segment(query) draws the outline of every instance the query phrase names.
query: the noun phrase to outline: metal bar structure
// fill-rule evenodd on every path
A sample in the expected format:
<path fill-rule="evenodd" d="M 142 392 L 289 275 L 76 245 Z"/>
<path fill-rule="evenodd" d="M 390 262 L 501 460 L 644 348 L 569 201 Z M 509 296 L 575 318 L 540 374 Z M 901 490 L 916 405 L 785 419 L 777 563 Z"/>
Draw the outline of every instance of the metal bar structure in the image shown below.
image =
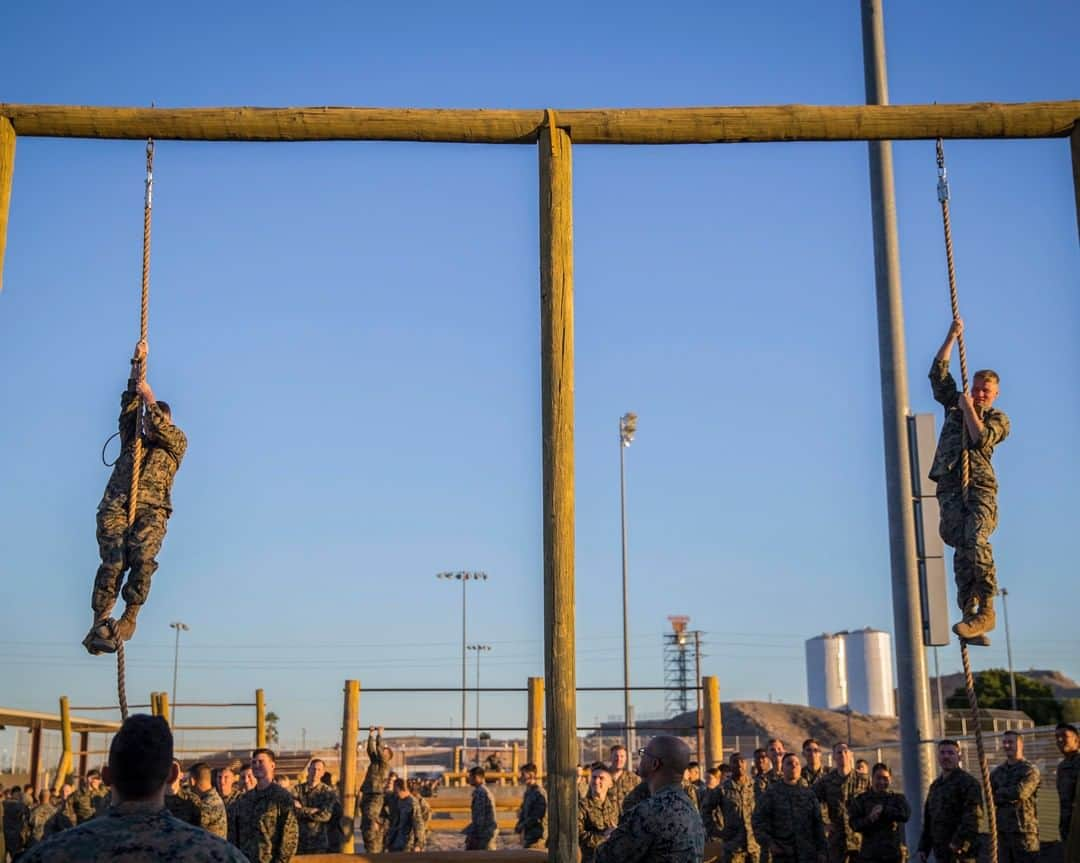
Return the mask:
<path fill-rule="evenodd" d="M 922 637 L 921 610 L 907 418 L 909 412 L 898 237 L 891 143 L 887 141 L 871 141 L 868 145 L 878 327 L 878 335 L 893 608 L 897 671 L 900 735 L 905 744 L 902 751 L 904 789 L 909 801 L 924 801 L 929 788 L 931 768 L 929 754 L 923 742 L 933 736 L 930 718 L 927 666 Z M 863 54 L 867 103 L 882 106 L 888 103 L 882 0 L 862 0 Z M 922 808 L 915 804 L 907 828 L 908 846 L 916 847 L 921 832 Z"/>
<path fill-rule="evenodd" d="M 461 691 L 460 687 L 374 687 L 369 689 L 365 687 L 365 693 L 399 693 L 418 694 L 451 692 L 456 693 Z M 479 692 L 484 693 L 525 693 L 529 692 L 529 687 L 466 687 L 465 691 L 469 693 Z M 575 687 L 575 692 L 623 692 L 624 686 L 579 686 Z M 654 685 L 636 686 L 629 686 L 631 691 L 650 691 L 667 692 L 671 687 Z M 702 686 L 687 686 L 688 691 L 700 690 Z"/>

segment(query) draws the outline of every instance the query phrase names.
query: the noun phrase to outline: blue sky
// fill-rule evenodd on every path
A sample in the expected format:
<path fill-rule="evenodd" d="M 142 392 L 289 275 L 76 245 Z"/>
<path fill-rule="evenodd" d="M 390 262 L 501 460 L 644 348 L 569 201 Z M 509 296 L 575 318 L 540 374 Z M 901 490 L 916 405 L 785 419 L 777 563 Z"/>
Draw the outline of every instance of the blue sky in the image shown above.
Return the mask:
<path fill-rule="evenodd" d="M 160 568 L 128 657 L 130 692 L 171 686 L 173 619 L 184 620 L 180 697 L 241 700 L 261 685 L 288 741 L 329 742 L 338 732 L 342 679 L 357 676 L 365 687 L 456 685 L 460 666 L 459 592 L 433 577 L 439 569 L 484 568 L 492 579 L 471 590 L 469 640 L 490 643 L 482 682 L 516 687 L 543 670 L 536 148 L 364 143 L 275 145 L 160 142 L 156 156 L 150 379 L 191 439 Z M 585 686 L 621 683 L 617 416 L 638 411 L 640 434 L 628 454 L 633 679 L 642 685 L 662 682 L 661 639 L 668 614 L 688 614 L 705 635 L 704 672 L 719 675 L 723 698 L 806 700 L 803 640 L 828 629 L 892 627 L 866 153 L 861 143 L 575 149 L 578 681 Z M 6 102 L 109 105 L 334 105 L 555 108 L 864 101 L 858 3 L 547 3 L 541 12 L 511 3 L 109 4 L 42 2 L 9 8 L 0 37 Z M 19 140 L 0 316 L 0 456 L 4 627 L 0 635 L 0 704 L 52 711 L 63 692 L 82 705 L 114 698 L 114 664 L 81 651 L 97 554 L 93 515 L 109 472 L 99 463 L 138 326 L 143 148 L 139 142 Z M 1077 404 L 1066 383 L 1078 364 L 1077 235 L 1067 142 L 949 142 L 958 276 L 973 365 L 997 367 L 1014 436 L 998 450 L 1002 522 L 995 539 L 1018 667 L 1055 667 L 1080 677 L 1073 607 Z M 886 9 L 891 99 L 897 103 L 1077 98 L 1075 3 L 892 3 Z M 911 405 L 933 409 L 924 371 L 949 322 L 932 142 L 895 145 Z M 363 696 L 361 721 L 401 725 L 458 723 L 456 696 Z M 523 725 L 525 696 L 486 696 L 483 724 Z M 581 697 L 582 724 L 620 711 L 617 695 Z M 1003 636 L 975 663 L 1004 665 Z M 943 670 L 959 668 L 956 647 L 942 650 Z M 641 696 L 639 711 L 659 710 L 660 696 Z"/>

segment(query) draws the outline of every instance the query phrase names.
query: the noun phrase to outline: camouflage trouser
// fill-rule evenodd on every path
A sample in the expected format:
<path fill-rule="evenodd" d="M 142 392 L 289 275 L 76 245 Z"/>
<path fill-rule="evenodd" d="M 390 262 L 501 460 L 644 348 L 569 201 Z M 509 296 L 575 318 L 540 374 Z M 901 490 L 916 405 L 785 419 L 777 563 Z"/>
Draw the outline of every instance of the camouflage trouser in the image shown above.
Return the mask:
<path fill-rule="evenodd" d="M 384 844 L 384 827 L 380 817 L 384 801 L 384 794 L 364 792 L 361 798 L 361 833 L 366 854 L 382 853 Z"/>
<path fill-rule="evenodd" d="M 989 538 L 997 526 L 998 514 L 996 496 L 994 492 L 971 487 L 966 502 L 960 489 L 944 488 L 939 483 L 937 493 L 940 510 L 940 536 L 945 543 L 954 548 L 954 574 L 957 587 L 957 603 L 963 611 L 973 598 L 993 597 L 997 591 L 996 570 Z"/>
<path fill-rule="evenodd" d="M 723 856 L 724 863 L 758 863 L 758 854 L 745 850 L 734 850 L 725 848 Z"/>
<path fill-rule="evenodd" d="M 156 559 L 166 532 L 169 515 L 166 509 L 152 506 L 137 507 L 134 524 L 128 530 L 126 501 L 102 503 L 97 512 L 97 537 L 101 562 L 96 575 L 92 597 L 92 608 L 97 616 L 108 612 L 115 603 L 125 569 L 130 570 L 123 588 L 123 598 L 128 605 L 144 605 L 150 589 L 151 578 L 158 567 Z"/>
<path fill-rule="evenodd" d="M 1040 846 L 1038 834 L 1031 836 L 1020 833 L 998 833 L 998 863 L 1034 863 L 1039 857 Z"/>

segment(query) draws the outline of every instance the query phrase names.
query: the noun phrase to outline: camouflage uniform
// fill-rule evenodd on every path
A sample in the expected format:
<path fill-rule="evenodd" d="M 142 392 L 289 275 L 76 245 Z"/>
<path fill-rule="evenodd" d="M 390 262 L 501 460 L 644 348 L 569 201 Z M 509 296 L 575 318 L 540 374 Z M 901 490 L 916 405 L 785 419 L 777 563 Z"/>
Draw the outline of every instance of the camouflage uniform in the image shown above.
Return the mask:
<path fill-rule="evenodd" d="M 619 809 L 615 801 L 607 794 L 602 801 L 592 791 L 578 803 L 578 840 L 581 853 L 581 863 L 590 863 L 594 858 L 596 848 L 605 841 L 609 832 L 615 828 L 619 821 Z"/>
<path fill-rule="evenodd" d="M 908 857 L 904 841 L 904 826 L 911 816 L 911 809 L 903 794 L 889 791 L 883 792 L 869 790 L 855 797 L 849 804 L 850 828 L 862 835 L 862 839 L 858 859 L 862 863 L 902 863 Z M 870 820 L 870 813 L 877 805 L 883 808 L 877 819 Z"/>
<path fill-rule="evenodd" d="M 697 787 L 695 783 L 689 781 L 685 781 L 682 783 L 684 791 L 690 799 L 695 808 L 700 811 L 700 799 Z"/>
<path fill-rule="evenodd" d="M 625 799 L 641 782 L 640 778 L 634 773 L 628 769 L 624 768 L 619 774 L 617 779 L 612 772 L 612 787 L 608 791 L 608 797 L 614 800 L 620 811 L 622 811 Z"/>
<path fill-rule="evenodd" d="M 547 800 L 546 793 L 542 785 L 536 784 L 526 786 L 515 827 L 515 833 L 521 834 L 523 847 L 528 848 L 542 848 L 546 846 L 547 830 Z M 609 789 L 609 800 L 612 795 Z"/>
<path fill-rule="evenodd" d="M 110 791 L 104 786 L 99 786 L 96 790 L 86 787 L 75 792 L 71 798 L 77 824 L 81 824 L 107 811 L 109 807 Z"/>
<path fill-rule="evenodd" d="M 386 852 L 423 851 L 426 844 L 426 824 L 421 800 L 410 795 L 402 799 L 394 795 L 396 802 L 392 809 L 392 816 L 386 839 Z"/>
<path fill-rule="evenodd" d="M 39 803 L 30 810 L 30 839 L 31 845 L 41 841 L 45 838 L 45 828 L 47 823 L 55 814 L 57 810 L 55 806 L 51 803 Z"/>
<path fill-rule="evenodd" d="M 808 765 L 804 765 L 800 775 L 799 784 L 810 789 L 818 780 L 822 778 L 830 772 L 829 768 L 823 765 L 815 771 Z"/>
<path fill-rule="evenodd" d="M 5 799 L 3 803 L 3 813 L 2 817 L 3 831 L 7 852 L 11 855 L 13 860 L 19 859 L 24 850 L 29 846 L 31 833 L 29 808 L 19 799 Z"/>
<path fill-rule="evenodd" d="M 74 793 L 68 799 L 57 806 L 53 814 L 46 822 L 44 828 L 44 837 L 46 838 L 76 826 L 77 818 L 74 809 Z"/>
<path fill-rule="evenodd" d="M 922 832 L 919 843 L 918 851 L 927 855 L 933 852 L 936 863 L 958 863 L 976 860 L 979 822 L 983 815 L 980 784 L 962 768 L 956 768 L 948 774 L 941 774 L 931 785 L 925 802 Z"/>
<path fill-rule="evenodd" d="M 997 525 L 997 481 L 991 462 L 994 447 L 1008 436 L 1010 428 L 1009 418 L 1003 412 L 992 407 L 982 410 L 983 434 L 980 441 L 967 441 L 969 457 L 969 486 L 967 500 L 964 500 L 961 482 L 961 456 L 963 449 L 964 422 L 956 383 L 948 368 L 948 360 L 935 360 L 929 373 L 934 399 L 945 407 L 945 417 L 929 478 L 937 483 L 936 493 L 940 509 L 940 535 L 944 542 L 954 548 L 954 571 L 960 608 L 965 611 L 974 599 L 988 600 L 997 594 L 996 571 L 989 538 Z"/>
<path fill-rule="evenodd" d="M 130 571 L 122 592 L 126 605 L 137 607 L 145 603 L 150 587 L 151 579 L 158 566 L 156 557 L 162 545 L 172 508 L 170 490 L 176 473 L 187 447 L 187 438 L 156 403 L 147 407 L 145 422 L 142 457 L 135 520 L 129 531 L 127 513 L 140 399 L 135 389 L 135 370 L 121 399 L 121 411 L 118 422 L 122 448 L 97 511 L 97 536 L 101 560 L 92 595 L 92 607 L 96 619 L 107 617 L 115 603 L 125 568 Z"/>
<path fill-rule="evenodd" d="M 471 800 L 471 822 L 463 831 L 465 838 L 465 850 L 494 850 L 497 846 L 498 825 L 496 819 L 495 803 L 490 790 L 482 784 L 474 788 Z"/>
<path fill-rule="evenodd" d="M 756 804 L 769 786 L 778 780 L 775 771 L 771 770 L 764 773 L 755 773 L 752 778 L 755 802 Z"/>
<path fill-rule="evenodd" d="M 227 840 L 235 845 L 235 824 L 233 815 L 237 801 L 242 797 L 244 792 L 240 790 L 239 786 L 235 786 L 227 798 L 223 798 L 226 815 L 227 827 Z"/>
<path fill-rule="evenodd" d="M 679 781 L 664 787 L 633 808 L 605 842 L 597 848 L 594 859 L 596 863 L 700 863 L 704 855 L 705 836 L 699 813 L 685 793 Z"/>
<path fill-rule="evenodd" d="M 724 842 L 724 863 L 756 863 L 760 849 L 754 833 L 752 818 L 755 806 L 754 786 L 752 781 L 738 782 L 730 778 L 720 785 L 723 816 L 723 828 L 721 836 Z"/>
<path fill-rule="evenodd" d="M 1059 830 L 1062 843 L 1066 842 L 1070 834 L 1070 816 L 1080 783 L 1080 752 L 1073 752 L 1063 757 L 1057 768 L 1056 783 L 1059 799 L 1060 812 L 1059 817 Z"/>
<path fill-rule="evenodd" d="M 1040 771 L 1027 760 L 1020 759 L 1014 763 L 1005 762 L 991 771 L 991 783 L 996 811 L 996 820 L 999 843 L 998 859 L 1004 863 L 1027 863 L 1037 858 L 1040 847 L 1036 795 L 1041 782 Z"/>
<path fill-rule="evenodd" d="M 230 817 L 231 834 L 235 836 L 235 844 L 252 863 L 286 863 L 296 853 L 299 833 L 292 794 L 272 781 L 265 789 L 256 788 L 244 793 L 234 805 Z"/>
<path fill-rule="evenodd" d="M 365 853 L 378 853 L 383 850 L 384 838 L 384 830 L 381 817 L 384 801 L 384 789 L 389 771 L 389 765 L 384 757 L 383 750 L 384 746 L 381 735 L 373 736 L 369 734 L 366 745 L 366 751 L 370 762 L 361 789 L 361 831 Z"/>
<path fill-rule="evenodd" d="M 826 854 L 826 844 L 820 804 L 815 794 L 801 785 L 782 782 L 771 784 L 759 800 L 751 819 L 754 833 L 763 851 L 768 850 L 772 863 L 813 863 Z"/>
<path fill-rule="evenodd" d="M 296 787 L 296 798 L 301 805 L 296 811 L 299 827 L 299 839 L 298 854 L 318 853 L 325 853 L 329 852 L 328 825 L 332 817 L 337 798 L 334 789 L 322 782 L 310 783 L 305 782 Z"/>
<path fill-rule="evenodd" d="M 335 789 L 334 800 L 331 812 L 331 818 L 327 826 L 328 853 L 340 853 L 346 838 L 344 809 Z M 353 835 L 353 827 L 352 818 L 350 818 L 347 825 L 349 838 Z"/>
<path fill-rule="evenodd" d="M 144 803 L 123 803 L 110 809 L 107 813 L 80 826 L 54 836 L 35 846 L 21 859 L 21 863 L 101 863 L 118 860 L 151 860 L 163 863 L 248 863 L 243 854 L 223 840 L 175 819 L 166 811 Z"/>
<path fill-rule="evenodd" d="M 813 786 L 813 792 L 822 805 L 825 824 L 830 863 L 844 863 L 852 860 L 857 856 L 861 843 L 861 835 L 852 829 L 849 820 L 849 803 L 859 795 L 869 790 L 869 778 L 853 770 L 845 776 L 837 769 L 829 772 Z"/>
<path fill-rule="evenodd" d="M 197 808 L 199 817 L 198 825 L 209 832 L 221 838 L 227 838 L 228 823 L 225 805 L 218 791 L 212 788 L 205 791 L 194 788 L 191 791 L 191 797 Z"/>
<path fill-rule="evenodd" d="M 181 786 L 175 794 L 167 792 L 164 799 L 166 809 L 177 819 L 193 826 L 201 826 L 201 820 L 199 802 L 189 787 Z"/>
<path fill-rule="evenodd" d="M 641 780 L 635 788 L 624 797 L 622 804 L 620 816 L 620 824 L 624 822 L 635 807 L 642 802 L 651 798 L 651 790 L 648 782 Z"/>
<path fill-rule="evenodd" d="M 699 808 L 707 839 L 719 839 L 724 827 L 723 798 L 722 787 L 719 785 L 711 789 L 706 790 L 701 800 Z"/>

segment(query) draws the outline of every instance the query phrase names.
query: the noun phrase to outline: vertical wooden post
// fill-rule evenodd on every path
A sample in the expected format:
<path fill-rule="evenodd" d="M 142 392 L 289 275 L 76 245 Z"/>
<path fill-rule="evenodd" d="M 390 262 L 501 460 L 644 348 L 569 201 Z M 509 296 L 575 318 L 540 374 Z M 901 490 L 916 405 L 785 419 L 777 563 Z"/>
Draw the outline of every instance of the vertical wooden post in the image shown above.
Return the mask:
<path fill-rule="evenodd" d="M 89 759 L 90 737 L 90 732 L 83 730 L 80 734 L 79 754 L 78 765 L 79 775 L 85 775 L 88 769 Z"/>
<path fill-rule="evenodd" d="M 267 746 L 265 715 L 264 689 L 256 689 L 255 696 L 255 733 L 255 748 L 262 748 Z"/>
<path fill-rule="evenodd" d="M 62 749 L 53 786 L 54 793 L 59 793 L 61 787 L 72 766 L 72 731 L 69 700 L 67 696 L 61 696 L 59 700 L 60 714 L 60 728 Z M 85 769 L 80 768 L 80 775 L 85 775 Z"/>
<path fill-rule="evenodd" d="M 703 676 L 701 680 L 703 691 L 703 707 L 705 732 L 706 768 L 720 765 L 723 761 L 722 728 L 722 720 L 718 678 L 714 676 Z"/>
<path fill-rule="evenodd" d="M 518 777 L 521 765 L 520 758 L 520 746 L 515 740 L 512 744 L 511 763 L 511 772 L 513 776 L 511 783 L 513 785 L 518 785 Z"/>
<path fill-rule="evenodd" d="M 344 689 L 344 698 L 340 761 L 342 807 L 343 811 L 341 827 L 345 838 L 342 854 L 354 854 L 354 826 L 357 798 L 357 755 L 359 720 L 359 681 L 346 679 Z"/>
<path fill-rule="evenodd" d="M 159 716 L 169 722 L 170 715 L 169 700 L 169 694 L 163 691 L 158 693 L 158 704 Z"/>
<path fill-rule="evenodd" d="M 575 658 L 574 389 L 573 324 L 572 149 L 569 133 L 557 127 L 554 111 L 549 110 L 538 140 L 540 187 L 541 367 L 545 620 L 546 724 L 547 728 L 546 769 L 549 793 L 549 860 L 553 863 L 576 863 L 578 855 L 576 773 L 577 752 Z"/>
<path fill-rule="evenodd" d="M 544 686 L 544 679 L 540 677 L 529 677 L 528 682 L 528 696 L 526 761 L 535 764 L 539 773 L 542 777 L 545 771 L 544 758 L 544 705 L 545 701 Z"/>
<path fill-rule="evenodd" d="M 42 728 L 40 724 L 35 724 L 30 730 L 31 739 L 30 744 L 29 782 L 33 787 L 35 796 L 37 792 L 40 778 L 41 752 Z"/>
<path fill-rule="evenodd" d="M 1080 234 L 1080 123 L 1076 123 L 1073 128 L 1071 136 L 1071 150 L 1075 200 L 1078 230 Z M 0 236 L 0 264 L 2 264 L 3 242 L 2 236 Z M 3 218 L 4 213 L 0 212 L 0 230 L 2 230 Z M 0 190 L 0 207 L 3 207 L 2 190 Z M 0 178 L 2 178 L 3 167 L 0 161 Z"/>
<path fill-rule="evenodd" d="M 2 290 L 3 267 L 6 247 L 8 219 L 13 181 L 16 135 L 10 121 L 5 117 L 0 117 L 0 290 Z"/>
<path fill-rule="evenodd" d="M 463 747 L 455 744 L 453 754 L 453 773 L 461 772 L 463 768 Z"/>

